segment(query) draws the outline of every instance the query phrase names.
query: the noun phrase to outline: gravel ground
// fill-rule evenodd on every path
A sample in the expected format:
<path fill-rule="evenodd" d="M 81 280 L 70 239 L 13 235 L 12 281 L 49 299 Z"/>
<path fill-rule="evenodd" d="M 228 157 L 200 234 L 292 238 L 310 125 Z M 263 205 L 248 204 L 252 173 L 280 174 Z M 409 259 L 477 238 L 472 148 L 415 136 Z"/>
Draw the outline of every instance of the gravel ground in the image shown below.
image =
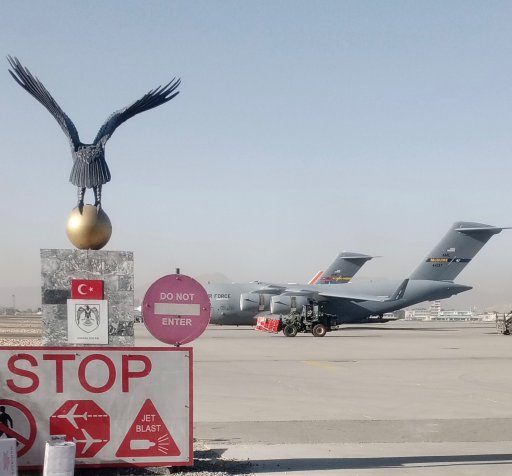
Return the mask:
<path fill-rule="evenodd" d="M 194 465 L 191 467 L 158 467 L 136 468 L 96 469 L 75 469 L 75 476 L 148 476 L 152 475 L 171 476 L 186 476 L 190 475 L 199 476 L 224 476 L 251 475 L 251 464 L 248 460 L 247 462 L 221 459 L 217 453 L 207 448 L 203 443 L 196 441 L 194 444 Z M 35 476 L 40 473 L 36 471 L 24 471 L 19 473 L 19 476 Z"/>
<path fill-rule="evenodd" d="M 24 338 L 18 339 L 0 338 L 0 346 L 25 346 L 23 347 L 32 346 L 40 346 L 42 345 L 41 340 L 40 338 Z"/>

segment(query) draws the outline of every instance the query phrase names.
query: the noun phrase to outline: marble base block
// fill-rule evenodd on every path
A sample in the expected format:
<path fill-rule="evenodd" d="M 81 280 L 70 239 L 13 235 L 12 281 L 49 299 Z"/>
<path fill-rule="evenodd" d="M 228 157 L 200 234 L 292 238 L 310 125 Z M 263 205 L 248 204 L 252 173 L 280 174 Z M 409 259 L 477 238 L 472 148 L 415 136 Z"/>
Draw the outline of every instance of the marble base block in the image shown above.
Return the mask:
<path fill-rule="evenodd" d="M 108 301 L 108 315 L 109 323 L 108 328 L 109 342 L 108 346 L 134 346 L 134 271 L 133 252 L 125 251 L 119 251 L 64 249 L 41 249 L 42 316 L 42 341 L 44 346 L 61 346 L 74 345 L 68 343 L 67 316 L 67 299 L 71 299 L 71 283 L 73 279 L 104 280 L 104 299 Z"/>

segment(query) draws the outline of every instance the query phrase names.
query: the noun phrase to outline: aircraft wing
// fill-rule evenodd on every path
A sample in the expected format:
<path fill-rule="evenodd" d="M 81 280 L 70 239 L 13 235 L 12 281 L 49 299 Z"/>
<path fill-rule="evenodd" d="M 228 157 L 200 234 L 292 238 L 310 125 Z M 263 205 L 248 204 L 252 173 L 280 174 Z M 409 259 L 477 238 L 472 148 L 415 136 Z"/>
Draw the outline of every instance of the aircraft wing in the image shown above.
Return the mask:
<path fill-rule="evenodd" d="M 403 280 L 396 290 L 389 296 L 364 295 L 360 294 L 355 294 L 348 292 L 345 293 L 337 291 L 323 291 L 319 293 L 319 296 L 352 301 L 368 301 L 385 302 L 396 301 L 402 299 L 405 293 L 409 281 L 408 277 L 407 279 Z"/>
<path fill-rule="evenodd" d="M 374 301 L 381 302 L 387 300 L 388 296 L 365 295 L 337 289 L 333 290 L 329 289 L 327 290 L 319 289 L 315 287 L 310 287 L 302 286 L 297 288 L 290 287 L 279 294 L 283 295 L 306 296 L 313 299 L 324 298 L 328 298 L 352 301 L 360 302 L 365 301 Z"/>
<path fill-rule="evenodd" d="M 288 286 L 267 284 L 261 289 L 254 292 L 259 293 L 269 293 L 269 289 L 273 290 L 275 294 L 293 296 L 304 296 L 312 298 L 310 299 L 328 298 L 358 302 L 368 301 L 381 302 L 385 302 L 398 300 L 402 298 L 404 294 L 409 280 L 405 279 L 391 296 L 382 296 L 361 294 L 352 292 L 345 286 L 300 285 L 286 285 Z"/>
<path fill-rule="evenodd" d="M 259 289 L 251 291 L 251 293 L 260 294 L 265 294 L 278 295 L 283 293 L 288 287 L 288 285 L 287 285 L 276 284 L 257 282 L 263 286 Z"/>

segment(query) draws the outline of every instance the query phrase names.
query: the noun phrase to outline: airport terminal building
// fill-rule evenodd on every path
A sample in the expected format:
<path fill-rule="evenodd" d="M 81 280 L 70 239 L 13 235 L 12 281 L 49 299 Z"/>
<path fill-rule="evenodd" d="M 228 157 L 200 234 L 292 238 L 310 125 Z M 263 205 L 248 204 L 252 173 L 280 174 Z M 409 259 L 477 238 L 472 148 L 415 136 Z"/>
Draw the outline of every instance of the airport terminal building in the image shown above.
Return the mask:
<path fill-rule="evenodd" d="M 404 318 L 405 320 L 424 321 L 467 321 L 490 322 L 495 322 L 497 313 L 495 312 L 487 312 L 483 313 L 472 310 L 445 310 L 441 308 L 441 301 L 432 301 L 429 307 L 423 308 L 406 309 Z"/>

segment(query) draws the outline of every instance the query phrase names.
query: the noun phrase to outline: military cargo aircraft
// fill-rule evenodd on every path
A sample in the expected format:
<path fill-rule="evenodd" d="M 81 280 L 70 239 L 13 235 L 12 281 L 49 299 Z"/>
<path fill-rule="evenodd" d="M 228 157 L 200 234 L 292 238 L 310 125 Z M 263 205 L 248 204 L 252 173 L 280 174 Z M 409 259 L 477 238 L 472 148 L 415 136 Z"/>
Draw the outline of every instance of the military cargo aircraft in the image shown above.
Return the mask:
<path fill-rule="evenodd" d="M 461 221 L 454 224 L 442 239 L 412 273 L 408 278 L 391 283 L 387 281 L 380 282 L 376 281 L 359 283 L 353 282 L 339 287 L 311 285 L 281 285 L 269 283 L 250 292 L 271 296 L 271 311 L 275 314 L 285 315 L 293 313 L 292 302 L 297 309 L 300 304 L 315 307 L 319 315 L 327 317 L 318 321 L 325 327 L 315 335 L 321 336 L 332 327 L 347 323 L 360 322 L 372 316 L 381 316 L 385 313 L 392 312 L 425 301 L 441 300 L 471 289 L 471 286 L 456 283 L 453 281 L 492 236 L 501 232 L 504 228 L 478 223 Z"/>
<path fill-rule="evenodd" d="M 271 298 L 273 293 L 259 293 L 258 291 L 268 286 L 259 282 L 241 283 L 209 284 L 204 285 L 210 298 L 212 307 L 210 323 L 226 325 L 256 325 L 256 315 L 263 312 L 272 310 Z M 374 257 L 365 254 L 349 252 L 341 252 L 326 270 L 318 272 L 309 283 L 311 285 L 315 284 L 322 288 L 338 284 L 348 283 L 364 264 Z M 297 300 L 293 296 L 285 298 L 290 302 L 290 309 L 294 309 L 298 306 L 302 306 L 302 299 Z M 289 285 L 280 285 L 284 290 Z"/>

